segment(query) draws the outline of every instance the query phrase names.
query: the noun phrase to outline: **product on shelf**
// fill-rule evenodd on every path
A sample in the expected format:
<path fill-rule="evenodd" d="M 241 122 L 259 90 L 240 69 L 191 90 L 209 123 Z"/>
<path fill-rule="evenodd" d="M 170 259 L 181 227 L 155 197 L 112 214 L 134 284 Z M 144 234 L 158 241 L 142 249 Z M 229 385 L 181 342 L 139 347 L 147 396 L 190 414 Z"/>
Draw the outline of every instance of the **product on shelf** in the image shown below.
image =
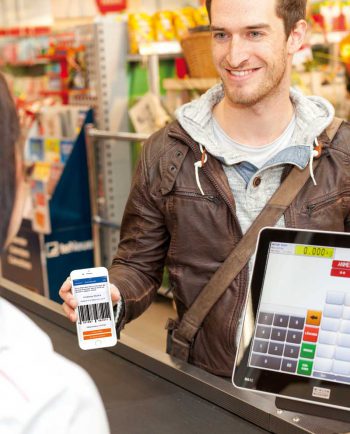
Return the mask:
<path fill-rule="evenodd" d="M 62 72 L 61 64 L 57 62 L 58 63 L 54 62 L 47 65 L 46 66 L 46 89 L 50 91 L 58 91 L 62 89 L 62 82 L 61 78 Z"/>
<path fill-rule="evenodd" d="M 169 11 L 160 11 L 153 15 L 152 20 L 154 31 L 155 40 L 160 42 L 163 41 L 171 41 L 176 39 L 175 29 L 173 23 L 173 12 Z"/>
<path fill-rule="evenodd" d="M 150 135 L 164 126 L 171 121 L 170 117 L 165 110 L 161 104 L 159 98 L 155 95 L 151 93 L 147 93 L 136 102 L 129 110 L 129 115 L 135 130 L 135 131 L 139 133 L 150 134 Z"/>
<path fill-rule="evenodd" d="M 187 7 L 174 12 L 174 24 L 176 35 L 179 40 L 183 38 L 187 33 L 189 28 L 194 27 L 199 23 L 195 19 L 195 9 L 193 8 Z"/>
<path fill-rule="evenodd" d="M 151 16 L 145 13 L 132 13 L 134 14 L 129 14 L 128 19 L 129 45 L 129 50 L 131 54 L 137 54 L 139 51 L 140 44 L 153 42 L 155 40 L 154 35 L 152 20 Z"/>
<path fill-rule="evenodd" d="M 330 0 L 326 1 L 318 1 L 311 4 L 311 15 L 316 27 L 327 32 L 343 31 L 350 30 L 350 1 L 346 0 Z"/>
<path fill-rule="evenodd" d="M 62 173 L 72 151 L 77 135 L 81 128 L 86 115 L 86 108 L 63 105 L 55 105 L 37 108 L 34 122 L 31 127 L 25 148 L 25 155 L 27 164 L 33 163 L 33 168 L 31 186 L 32 212 L 33 219 L 32 224 L 34 231 L 47 234 L 51 231 L 49 204 L 50 199 L 53 195 Z"/>
<path fill-rule="evenodd" d="M 67 52 L 68 72 L 67 87 L 70 89 L 82 90 L 88 88 L 87 77 L 86 54 L 86 50 L 84 46 L 80 46 L 75 48 L 70 48 Z"/>
<path fill-rule="evenodd" d="M 195 8 L 194 7 L 193 13 L 193 17 L 196 25 L 199 26 L 206 26 L 210 24 L 208 15 L 207 10 L 205 6 L 201 6 L 203 7 Z"/>
<path fill-rule="evenodd" d="M 48 195 L 47 188 L 47 180 L 33 179 L 31 182 L 32 212 L 32 229 L 36 232 L 47 234 L 51 233 L 51 226 Z"/>
<path fill-rule="evenodd" d="M 44 36 L 28 37 L 19 37 L 16 38 L 12 37 L 4 37 L 0 39 L 0 50 L 1 64 L 20 65 L 27 65 L 39 63 L 37 58 L 47 50 L 49 40 L 48 36 Z"/>
<path fill-rule="evenodd" d="M 345 72 L 346 88 L 349 93 L 350 91 L 350 34 L 349 34 L 344 37 L 340 43 L 340 47 L 339 49 L 341 58 L 345 66 Z"/>
<path fill-rule="evenodd" d="M 349 65 L 350 63 L 350 33 L 344 37 L 340 42 L 340 55 L 343 62 L 347 65 Z"/>
<path fill-rule="evenodd" d="M 166 10 L 157 12 L 152 16 L 145 13 L 133 13 L 128 15 L 129 47 L 130 54 L 136 54 L 140 52 L 140 47 L 155 42 L 179 41 L 187 34 L 189 29 L 198 26 L 205 26 L 209 24 L 208 16 L 205 7 L 196 8 L 190 7 L 187 7 L 173 11 Z"/>
<path fill-rule="evenodd" d="M 16 98 L 22 101 L 30 101 L 51 96 L 60 102 L 65 104 L 69 102 L 71 93 L 84 95 L 89 94 L 86 61 L 86 49 L 85 44 L 88 39 L 82 40 L 79 36 L 79 29 L 57 33 L 22 37 L 21 35 L 14 37 L 0 37 L 0 65 L 5 70 L 11 90 Z"/>

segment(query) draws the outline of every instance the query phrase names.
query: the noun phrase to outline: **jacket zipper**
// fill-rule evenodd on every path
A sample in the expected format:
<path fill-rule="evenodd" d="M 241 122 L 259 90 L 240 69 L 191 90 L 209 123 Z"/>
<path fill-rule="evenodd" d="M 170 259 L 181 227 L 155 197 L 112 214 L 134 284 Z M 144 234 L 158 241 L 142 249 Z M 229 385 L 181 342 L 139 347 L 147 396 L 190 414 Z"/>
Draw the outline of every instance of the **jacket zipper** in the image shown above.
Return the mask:
<path fill-rule="evenodd" d="M 311 217 L 311 214 L 316 211 L 323 208 L 325 206 L 334 202 L 345 194 L 350 194 L 350 190 L 345 191 L 341 193 L 337 193 L 336 195 L 331 196 L 324 200 L 319 201 L 315 203 L 310 204 L 306 206 L 306 211 L 309 217 Z"/>
<path fill-rule="evenodd" d="M 220 198 L 218 196 L 210 195 L 202 195 L 194 192 L 190 192 L 180 191 L 174 190 L 175 195 L 180 196 L 190 197 L 200 199 L 204 199 L 214 203 L 217 204 L 220 202 Z"/>

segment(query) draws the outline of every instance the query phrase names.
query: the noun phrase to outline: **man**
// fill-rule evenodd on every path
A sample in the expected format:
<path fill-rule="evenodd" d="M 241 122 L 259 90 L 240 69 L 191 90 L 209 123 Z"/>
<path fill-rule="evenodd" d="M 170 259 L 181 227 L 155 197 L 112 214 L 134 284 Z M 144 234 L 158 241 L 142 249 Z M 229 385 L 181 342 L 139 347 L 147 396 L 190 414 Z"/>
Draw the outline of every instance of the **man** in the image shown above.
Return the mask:
<path fill-rule="evenodd" d="M 81 433 L 88 434 L 106 434 L 110 432 L 106 415 L 100 396 L 92 380 L 82 368 L 54 352 L 51 341 L 43 331 L 18 309 L 0 297 L 0 387 L 1 395 L 0 418 L 0 433 L 13 434 Z M 23 166 L 23 150 L 20 145 L 18 120 L 15 108 L 4 77 L 0 73 L 0 125 L 1 135 L 0 152 L 0 203 L 1 209 L 0 232 L 0 254 L 17 232 L 21 219 L 26 190 Z"/>
<path fill-rule="evenodd" d="M 164 263 L 168 266 L 171 286 L 179 317 L 186 312 L 213 274 L 234 248 L 293 166 L 310 171 L 310 178 L 276 226 L 345 231 L 349 229 L 350 180 L 349 175 L 349 126 L 343 123 L 331 145 L 324 131 L 332 122 L 335 110 L 326 100 L 316 97 L 305 97 L 290 88 L 292 58 L 303 44 L 307 26 L 305 20 L 306 0 L 206 0 L 211 23 L 213 59 L 223 84 L 215 86 L 199 99 L 178 109 L 176 121 L 151 137 L 144 147 L 124 215 L 119 248 L 110 271 L 110 279 L 120 291 L 113 290 L 113 299 L 118 301 L 120 292 L 124 305 L 121 326 L 140 315 L 152 301 L 160 284 Z M 217 375 L 231 376 L 236 348 L 237 333 L 248 282 L 249 265 L 246 265 L 208 314 L 194 340 L 190 354 L 190 362 Z M 75 320 L 72 308 L 76 305 L 70 294 L 70 284 L 66 283 L 61 290 L 65 312 Z M 316 154 L 321 161 L 313 174 L 312 160 Z M 314 149 L 318 137 L 323 146 L 322 153 Z"/>

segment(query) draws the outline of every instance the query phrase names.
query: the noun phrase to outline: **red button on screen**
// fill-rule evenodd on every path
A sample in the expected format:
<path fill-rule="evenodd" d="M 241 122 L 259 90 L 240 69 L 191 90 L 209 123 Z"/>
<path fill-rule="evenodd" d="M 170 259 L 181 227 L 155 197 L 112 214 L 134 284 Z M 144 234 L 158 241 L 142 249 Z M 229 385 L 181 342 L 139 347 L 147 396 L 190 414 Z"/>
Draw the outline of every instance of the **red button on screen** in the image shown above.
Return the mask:
<path fill-rule="evenodd" d="M 336 277 L 343 277 L 350 278 L 350 270 L 346 269 L 331 268 L 331 276 Z"/>
<path fill-rule="evenodd" d="M 303 341 L 312 342 L 317 342 L 319 330 L 319 328 L 311 327 L 305 327 L 304 332 Z"/>
<path fill-rule="evenodd" d="M 333 268 L 350 269 L 350 261 L 346 261 L 334 260 L 332 262 L 332 266 Z"/>

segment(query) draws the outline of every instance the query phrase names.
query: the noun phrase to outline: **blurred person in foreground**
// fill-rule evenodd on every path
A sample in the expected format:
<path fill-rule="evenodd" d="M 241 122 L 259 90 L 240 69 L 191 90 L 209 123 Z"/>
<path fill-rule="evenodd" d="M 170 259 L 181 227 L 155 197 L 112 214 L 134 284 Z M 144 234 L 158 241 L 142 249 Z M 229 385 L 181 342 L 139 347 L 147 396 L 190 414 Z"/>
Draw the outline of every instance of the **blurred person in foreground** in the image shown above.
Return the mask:
<path fill-rule="evenodd" d="M 79 433 L 90 434 L 109 434 L 108 423 L 101 398 L 94 384 L 86 372 L 80 367 L 54 352 L 50 339 L 41 329 L 18 309 L 0 297 L 0 391 L 1 395 L 0 416 L 0 433 L 5 434 L 75 434 Z M 1 211 L 0 230 L 0 253 L 4 250 L 17 231 L 22 218 L 22 209 L 26 194 L 26 182 L 19 124 L 15 107 L 4 77 L 0 74 L 0 129 L 1 133 L 0 150 L 0 207 Z"/>
<path fill-rule="evenodd" d="M 176 113 L 176 120 L 150 137 L 144 145 L 123 218 L 119 247 L 110 270 L 110 280 L 113 285 L 113 299 L 123 305 L 119 328 L 142 314 L 154 299 L 161 283 L 164 264 L 168 266 L 170 287 L 173 293 L 179 320 L 187 312 L 200 292 L 242 238 L 293 167 L 305 170 L 310 177 L 275 226 L 344 232 L 350 230 L 350 128 L 347 122 L 342 123 L 331 142 L 326 129 L 333 123 L 334 109 L 328 101 L 318 96 L 307 97 L 290 86 L 293 56 L 303 45 L 307 28 L 305 18 L 306 0 L 206 0 L 211 26 L 213 60 L 222 82 L 209 90 L 198 99 L 182 106 Z M 190 344 L 189 362 L 214 374 L 231 377 L 243 309 L 251 268 L 248 262 L 209 312 Z M 76 321 L 74 310 L 76 303 L 71 295 L 70 282 L 65 282 L 60 291 L 66 316 Z M 318 157 L 318 165 L 313 172 L 313 159 Z"/>

